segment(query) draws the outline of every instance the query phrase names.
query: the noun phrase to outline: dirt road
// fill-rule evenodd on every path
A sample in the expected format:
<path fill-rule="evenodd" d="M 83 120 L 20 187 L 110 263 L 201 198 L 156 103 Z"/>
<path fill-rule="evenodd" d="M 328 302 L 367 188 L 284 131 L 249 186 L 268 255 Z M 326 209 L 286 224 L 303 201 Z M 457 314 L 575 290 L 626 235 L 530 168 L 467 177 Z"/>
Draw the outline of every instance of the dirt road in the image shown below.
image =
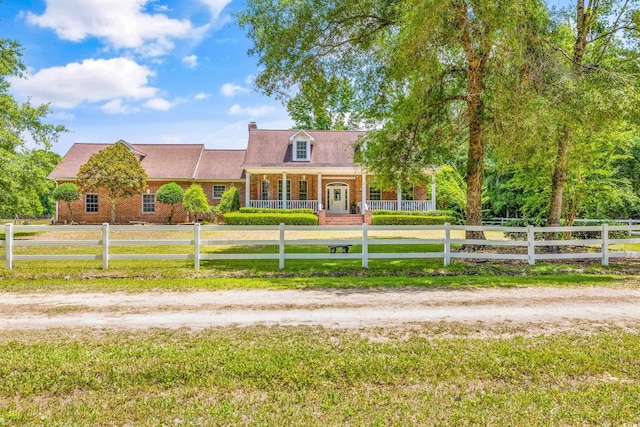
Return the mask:
<path fill-rule="evenodd" d="M 113 293 L 40 293 L 26 294 L 0 293 L 0 330 L 9 330 L 84 327 L 106 329 L 185 328 L 200 329 L 210 327 L 264 325 L 304 325 L 334 328 L 393 327 L 426 322 L 456 322 L 494 327 L 504 324 L 512 326 L 521 324 L 557 327 L 585 322 L 601 322 L 623 326 L 640 322 L 640 289 L 587 287 L 581 288 L 536 288 L 503 288 L 456 290 L 392 289 L 382 290 L 296 290 L 279 291 L 257 290 L 172 292 L 152 292 L 137 294 Z"/>

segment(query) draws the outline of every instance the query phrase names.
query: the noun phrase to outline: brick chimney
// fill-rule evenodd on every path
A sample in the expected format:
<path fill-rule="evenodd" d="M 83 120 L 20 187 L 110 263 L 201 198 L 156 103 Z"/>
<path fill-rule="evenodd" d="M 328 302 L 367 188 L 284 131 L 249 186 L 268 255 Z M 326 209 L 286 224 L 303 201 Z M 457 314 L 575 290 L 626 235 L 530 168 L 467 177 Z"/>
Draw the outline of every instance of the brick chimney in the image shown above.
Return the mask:
<path fill-rule="evenodd" d="M 251 132 L 253 130 L 257 130 L 257 123 L 252 121 L 253 122 L 249 122 L 248 127 L 249 132 Z"/>

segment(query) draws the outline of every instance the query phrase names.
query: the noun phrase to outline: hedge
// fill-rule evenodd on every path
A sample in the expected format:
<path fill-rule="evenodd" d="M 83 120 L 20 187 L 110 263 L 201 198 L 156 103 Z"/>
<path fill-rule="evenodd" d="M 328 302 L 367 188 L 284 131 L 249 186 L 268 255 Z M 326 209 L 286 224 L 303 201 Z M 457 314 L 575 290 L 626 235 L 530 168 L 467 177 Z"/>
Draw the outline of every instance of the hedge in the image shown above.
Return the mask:
<path fill-rule="evenodd" d="M 227 225 L 278 225 L 281 223 L 288 225 L 318 225 L 318 217 L 312 214 L 300 213 L 289 214 L 279 213 L 250 213 L 234 212 L 223 215 Z"/>
<path fill-rule="evenodd" d="M 304 208 L 294 209 L 279 209 L 261 208 L 243 207 L 239 209 L 240 213 L 253 214 L 314 214 L 313 209 Z"/>
<path fill-rule="evenodd" d="M 372 216 L 372 225 L 441 225 L 447 223 L 455 223 L 455 218 L 451 216 L 431 216 L 409 215 L 385 215 Z"/>
<path fill-rule="evenodd" d="M 373 210 L 371 215 L 376 216 L 386 215 L 397 216 L 399 215 L 404 216 L 426 216 L 430 217 L 449 216 L 454 217 L 456 212 L 445 210 L 417 211 L 405 211 L 383 210 Z"/>

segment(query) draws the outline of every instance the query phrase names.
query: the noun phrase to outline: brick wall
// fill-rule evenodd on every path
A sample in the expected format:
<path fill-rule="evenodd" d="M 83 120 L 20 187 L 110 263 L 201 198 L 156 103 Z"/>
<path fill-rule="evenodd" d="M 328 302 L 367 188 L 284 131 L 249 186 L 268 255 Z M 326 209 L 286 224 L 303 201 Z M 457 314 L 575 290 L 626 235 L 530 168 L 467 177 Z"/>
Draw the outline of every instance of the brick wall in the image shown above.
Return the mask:
<path fill-rule="evenodd" d="M 134 196 L 116 200 L 116 223 L 127 224 L 131 222 L 167 223 L 170 215 L 171 205 L 161 203 L 156 200 L 154 213 L 143 213 L 142 203 L 143 195 L 134 195 Z M 78 223 L 86 223 L 90 224 L 109 223 L 111 219 L 111 205 L 107 193 L 102 189 L 93 194 L 98 194 L 98 213 L 87 213 L 85 209 L 85 194 L 82 194 L 80 200 L 70 203 L 73 214 L 73 222 Z M 240 199 L 241 205 L 244 205 L 244 182 L 198 182 L 202 186 L 209 204 L 213 206 L 218 204 L 221 200 L 213 198 L 213 185 L 225 185 L 228 189 L 232 184 L 237 187 L 241 195 Z M 175 204 L 173 223 L 182 223 L 188 221 L 187 214 L 182 207 L 182 203 Z M 68 223 L 69 212 L 66 202 L 58 202 L 58 223 Z M 158 189 L 170 181 L 148 181 L 145 194 L 156 194 Z M 190 182 L 180 182 L 178 183 L 185 191 L 192 183 Z"/>

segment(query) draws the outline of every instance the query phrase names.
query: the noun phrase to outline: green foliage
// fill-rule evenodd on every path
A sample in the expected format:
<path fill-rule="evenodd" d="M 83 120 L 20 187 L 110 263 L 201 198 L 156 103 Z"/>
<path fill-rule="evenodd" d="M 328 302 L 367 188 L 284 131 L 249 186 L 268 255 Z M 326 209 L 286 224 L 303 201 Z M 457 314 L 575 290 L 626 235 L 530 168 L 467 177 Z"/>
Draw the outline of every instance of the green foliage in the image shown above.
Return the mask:
<path fill-rule="evenodd" d="M 297 214 L 275 213 L 238 213 L 229 213 L 224 215 L 225 221 L 228 225 L 278 225 L 281 223 L 288 225 L 318 225 L 318 220 L 317 216 L 310 214 Z"/>
<path fill-rule="evenodd" d="M 234 186 L 232 186 L 223 193 L 219 204 L 217 207 L 220 213 L 224 214 L 232 212 L 240 211 L 240 197 L 238 189 Z"/>
<path fill-rule="evenodd" d="M 120 141 L 92 155 L 86 163 L 81 166 L 77 176 L 78 187 L 83 194 L 101 189 L 106 191 L 111 203 L 111 222 L 115 224 L 115 203 L 118 198 L 126 198 L 143 192 L 146 187 L 147 174 L 136 157 L 125 143 Z"/>
<path fill-rule="evenodd" d="M 72 183 L 63 183 L 55 188 L 53 192 L 53 196 L 54 200 L 58 201 L 62 201 L 66 202 L 69 214 L 68 219 L 69 223 L 73 223 L 73 215 L 71 206 L 71 202 L 79 200 L 81 196 L 78 188 L 76 184 Z"/>
<path fill-rule="evenodd" d="M 372 220 L 372 225 L 441 225 L 447 223 L 456 223 L 456 218 L 452 216 L 432 216 L 410 215 L 373 215 Z"/>
<path fill-rule="evenodd" d="M 156 196 L 157 200 L 162 203 L 171 205 L 171 209 L 169 218 L 168 222 L 171 224 L 173 223 L 173 219 L 175 207 L 175 204 L 182 202 L 185 193 L 184 189 L 175 182 L 171 182 L 163 185 L 158 189 Z"/>
<path fill-rule="evenodd" d="M 445 165 L 442 170 L 438 171 L 436 177 L 437 207 L 440 209 L 450 210 L 455 212 L 463 219 L 466 211 L 466 193 L 467 189 L 465 181 L 460 172 L 450 166 Z"/>
<path fill-rule="evenodd" d="M 373 210 L 372 213 L 373 216 L 391 215 L 416 216 L 429 216 L 433 217 L 442 216 L 454 216 L 456 212 L 452 211 L 441 210 L 421 211 L 405 211 L 383 210 Z"/>
<path fill-rule="evenodd" d="M 261 208 L 241 207 L 238 212 L 245 213 L 291 213 L 310 214 L 314 214 L 313 209 L 302 208 L 294 209 L 279 209 Z"/>
<path fill-rule="evenodd" d="M 10 216 L 17 215 L 34 216 L 52 212 L 51 194 L 54 184 L 46 178 L 60 160 L 60 156 L 49 151 L 51 147 L 57 140 L 60 134 L 67 131 L 63 126 L 44 123 L 44 120 L 51 110 L 48 104 L 33 106 L 29 101 L 20 104 L 9 93 L 10 86 L 7 77 L 22 77 L 25 68 L 21 61 L 22 53 L 19 43 L 6 39 L 0 39 L 0 216 Z"/>
<path fill-rule="evenodd" d="M 206 196 L 201 186 L 197 184 L 192 184 L 185 192 L 183 199 L 183 207 L 190 215 L 194 213 L 194 219 L 198 220 L 197 219 L 198 213 L 208 213 L 210 210 Z"/>

